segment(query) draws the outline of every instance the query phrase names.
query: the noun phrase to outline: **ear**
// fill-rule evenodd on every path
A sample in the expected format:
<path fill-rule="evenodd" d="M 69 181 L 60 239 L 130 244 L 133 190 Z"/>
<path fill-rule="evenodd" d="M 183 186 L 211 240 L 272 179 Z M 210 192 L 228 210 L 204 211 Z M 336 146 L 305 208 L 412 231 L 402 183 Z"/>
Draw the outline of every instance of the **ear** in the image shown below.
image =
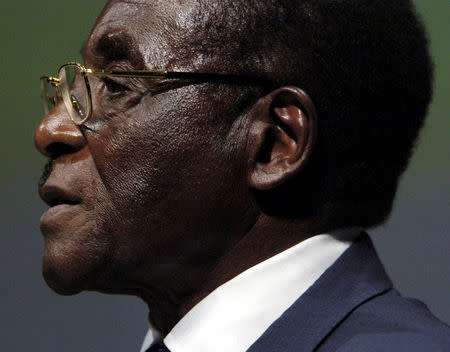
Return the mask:
<path fill-rule="evenodd" d="M 317 133 L 317 116 L 315 107 L 309 95 L 299 88 L 295 87 L 282 87 L 272 92 L 260 100 L 254 105 L 249 114 L 251 124 L 249 138 L 249 151 L 248 180 L 250 187 L 259 190 L 268 190 L 280 185 L 299 173 L 306 163 L 312 151 Z"/>

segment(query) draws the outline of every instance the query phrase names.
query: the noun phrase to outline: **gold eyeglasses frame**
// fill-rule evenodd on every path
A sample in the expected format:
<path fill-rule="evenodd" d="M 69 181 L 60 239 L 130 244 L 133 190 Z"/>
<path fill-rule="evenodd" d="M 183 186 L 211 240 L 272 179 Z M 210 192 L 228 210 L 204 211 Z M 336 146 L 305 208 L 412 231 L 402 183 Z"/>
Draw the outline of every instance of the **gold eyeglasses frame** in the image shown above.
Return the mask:
<path fill-rule="evenodd" d="M 213 73 L 187 72 L 159 70 L 96 70 L 88 68 L 76 62 L 70 62 L 61 66 L 58 70 L 58 77 L 49 76 L 45 75 L 40 77 L 41 83 L 41 91 L 46 115 L 52 110 L 48 108 L 46 99 L 48 98 L 45 88 L 45 81 L 53 87 L 56 92 L 56 97 L 55 106 L 59 101 L 63 100 L 71 119 L 75 125 L 80 126 L 84 124 L 92 115 L 92 95 L 88 77 L 92 76 L 99 77 L 121 77 L 159 79 L 171 79 L 188 80 L 203 83 L 209 82 L 216 83 L 263 86 L 272 85 L 271 81 L 265 78 L 255 76 Z M 61 84 L 61 73 L 67 66 L 75 66 L 79 71 L 84 80 L 87 93 L 88 107 L 87 105 L 88 113 L 78 121 L 72 116 L 69 104 L 73 107 L 78 103 L 74 97 L 67 94 L 60 88 Z"/>

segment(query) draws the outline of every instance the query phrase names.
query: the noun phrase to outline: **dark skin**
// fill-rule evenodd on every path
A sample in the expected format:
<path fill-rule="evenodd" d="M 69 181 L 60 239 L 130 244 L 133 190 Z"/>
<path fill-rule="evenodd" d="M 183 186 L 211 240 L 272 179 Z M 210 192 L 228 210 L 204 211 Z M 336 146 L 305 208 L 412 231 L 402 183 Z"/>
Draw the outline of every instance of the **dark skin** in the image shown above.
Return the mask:
<path fill-rule="evenodd" d="M 306 92 L 297 87 L 281 87 L 260 98 L 248 112 L 231 121 L 226 116 L 235 101 L 225 100 L 220 85 L 189 85 L 167 90 L 157 95 L 147 94 L 150 82 L 141 80 L 118 94 L 118 87 L 92 78 L 94 115 L 83 127 L 74 126 L 62 102 L 42 120 L 35 133 L 35 145 L 41 153 L 55 160 L 52 172 L 38 193 L 52 208 L 41 218 L 41 229 L 45 238 L 43 273 L 48 284 L 60 294 L 73 294 L 86 290 L 137 295 L 149 305 L 151 322 L 165 334 L 199 301 L 220 285 L 252 266 L 305 239 L 329 228 L 325 216 L 318 219 L 289 220 L 268 216 L 261 211 L 252 192 L 271 190 L 300 174 L 313 150 L 317 127 L 315 106 Z M 94 68 L 151 69 L 158 68 L 187 71 L 220 71 L 219 61 L 201 61 L 201 53 L 193 53 L 190 62 L 177 61 L 177 53 L 165 50 L 178 34 L 171 31 L 170 37 L 160 28 L 188 19 L 189 1 L 181 5 L 171 1 L 133 4 L 123 1 L 111 1 L 102 12 L 84 47 L 85 66 Z M 112 57 L 104 47 L 120 40 L 133 43 L 132 48 L 123 48 L 121 57 Z M 106 108 L 104 102 L 113 100 L 115 108 Z"/>

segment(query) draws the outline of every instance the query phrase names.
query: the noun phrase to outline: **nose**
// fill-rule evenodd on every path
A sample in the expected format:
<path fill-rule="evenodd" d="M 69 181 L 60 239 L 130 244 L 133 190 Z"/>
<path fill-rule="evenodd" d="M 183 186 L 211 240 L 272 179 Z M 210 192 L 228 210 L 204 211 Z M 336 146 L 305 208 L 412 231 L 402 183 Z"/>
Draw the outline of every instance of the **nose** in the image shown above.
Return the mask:
<path fill-rule="evenodd" d="M 55 158 L 61 155 L 66 154 L 74 153 L 82 149 L 86 144 L 86 140 L 81 131 L 71 120 L 63 104 L 60 103 L 40 122 L 35 131 L 34 136 L 35 145 L 39 152 L 45 156 Z"/>

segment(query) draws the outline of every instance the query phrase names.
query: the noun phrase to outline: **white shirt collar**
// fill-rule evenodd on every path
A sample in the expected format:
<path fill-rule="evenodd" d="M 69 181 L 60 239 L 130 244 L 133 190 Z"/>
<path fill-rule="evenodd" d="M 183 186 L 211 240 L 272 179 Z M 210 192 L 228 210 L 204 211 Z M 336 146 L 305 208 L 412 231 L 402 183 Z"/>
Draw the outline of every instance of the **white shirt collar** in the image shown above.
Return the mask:
<path fill-rule="evenodd" d="M 248 269 L 216 289 L 194 307 L 181 319 L 164 339 L 164 342 L 171 352 L 244 352 L 263 334 L 265 330 L 287 310 L 337 259 L 351 244 L 362 230 L 358 228 L 352 228 L 314 236 Z M 144 352 L 154 341 L 160 340 L 160 334 L 151 326 L 140 352 Z"/>

